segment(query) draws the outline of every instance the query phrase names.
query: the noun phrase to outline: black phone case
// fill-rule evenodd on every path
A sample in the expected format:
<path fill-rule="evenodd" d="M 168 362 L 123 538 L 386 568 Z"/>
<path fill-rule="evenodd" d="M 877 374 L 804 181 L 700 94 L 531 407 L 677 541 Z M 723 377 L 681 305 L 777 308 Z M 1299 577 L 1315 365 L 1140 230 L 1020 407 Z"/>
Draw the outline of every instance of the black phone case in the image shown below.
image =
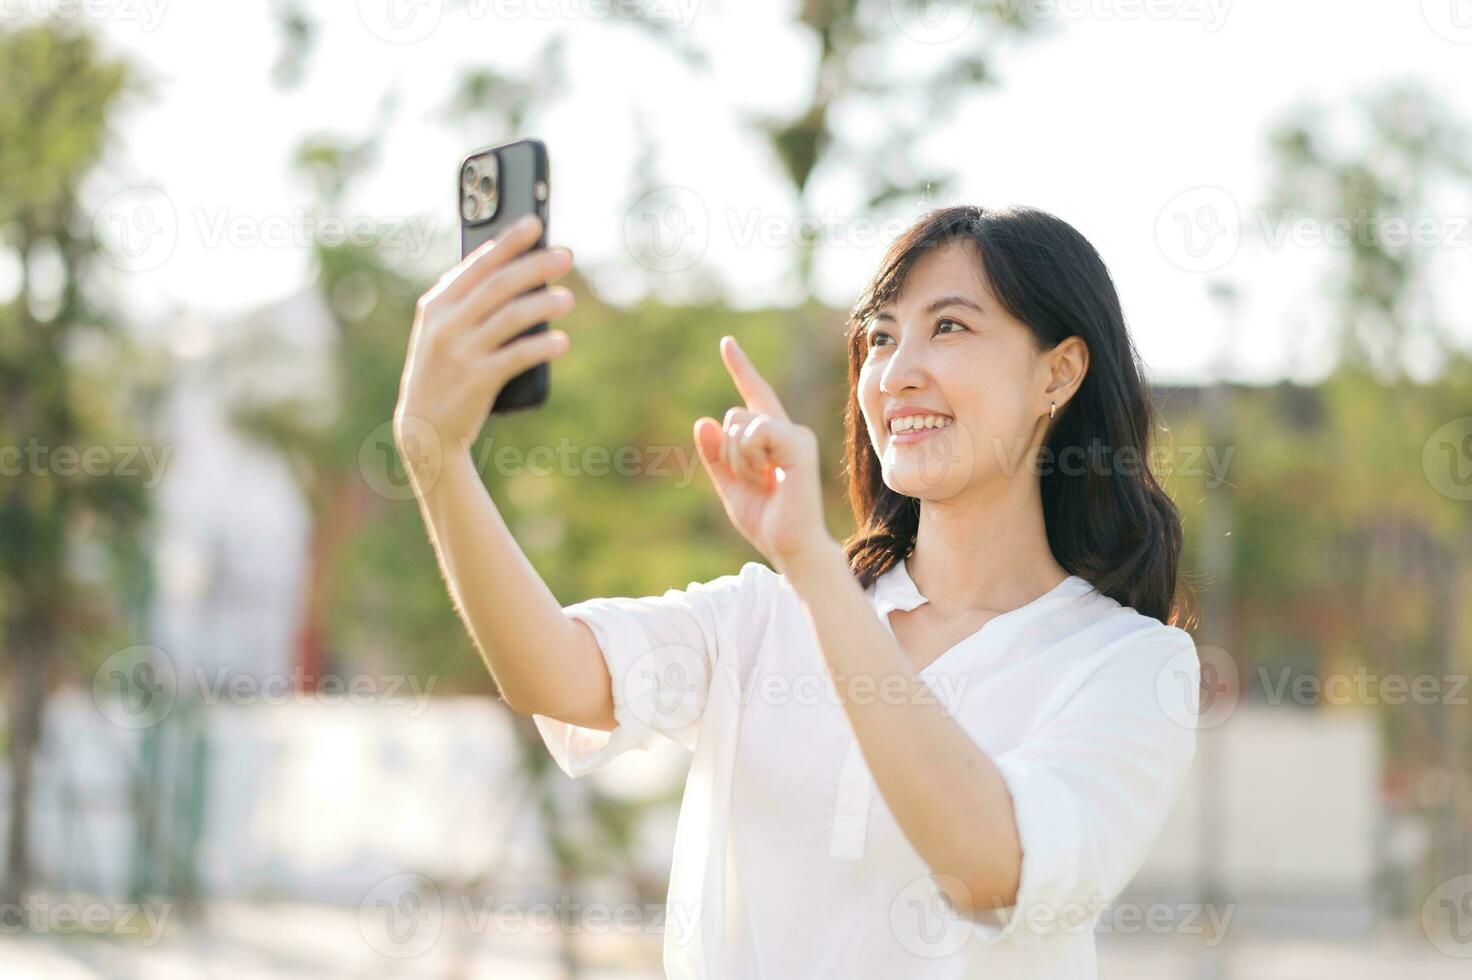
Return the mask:
<path fill-rule="evenodd" d="M 549 223 L 550 177 L 546 147 L 539 139 L 522 139 L 482 148 L 466 154 L 456 175 L 457 212 L 460 216 L 462 258 L 485 242 L 500 235 L 507 227 L 525 214 L 534 213 L 541 218 L 542 230 L 535 247 L 546 247 Z M 498 160 L 500 190 L 496 212 L 487 219 L 468 221 L 460 209 L 461 175 L 467 161 L 493 152 Z M 550 385 L 550 364 L 543 362 L 512 378 L 498 394 L 490 409 L 490 415 L 501 414 L 538 407 L 547 401 Z M 547 330 L 547 322 L 529 327 L 512 340 Z"/>

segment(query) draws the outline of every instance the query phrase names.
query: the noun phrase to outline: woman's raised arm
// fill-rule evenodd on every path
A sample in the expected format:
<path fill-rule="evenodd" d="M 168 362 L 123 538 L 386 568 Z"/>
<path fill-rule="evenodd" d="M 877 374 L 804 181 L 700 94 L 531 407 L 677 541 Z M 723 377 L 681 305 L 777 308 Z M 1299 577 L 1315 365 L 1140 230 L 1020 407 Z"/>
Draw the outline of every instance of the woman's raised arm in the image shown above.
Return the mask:
<path fill-rule="evenodd" d="M 590 627 L 569 618 L 515 541 L 473 465 L 470 449 L 498 392 L 516 375 L 567 350 L 567 335 L 556 329 L 512 340 L 529 326 L 567 314 L 573 307 L 572 292 L 562 287 L 526 292 L 571 269 L 571 253 L 564 248 L 528 250 L 538 238 L 541 223 L 532 216 L 466 257 L 419 298 L 393 425 L 396 446 L 410 476 L 442 572 L 454 602 L 507 704 L 522 714 L 539 714 L 606 731 L 615 727 L 610 675 Z"/>

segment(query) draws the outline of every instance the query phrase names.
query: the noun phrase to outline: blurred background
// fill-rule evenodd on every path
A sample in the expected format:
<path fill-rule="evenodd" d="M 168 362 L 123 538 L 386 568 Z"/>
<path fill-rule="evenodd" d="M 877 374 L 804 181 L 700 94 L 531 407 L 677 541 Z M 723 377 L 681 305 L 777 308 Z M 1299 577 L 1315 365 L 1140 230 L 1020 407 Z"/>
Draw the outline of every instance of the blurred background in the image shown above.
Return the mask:
<path fill-rule="evenodd" d="M 490 424 L 474 450 L 488 487 L 529 557 L 561 600 L 655 594 L 759 561 L 730 526 L 694 455 L 689 427 L 735 402 L 716 341 L 734 333 L 824 446 L 830 531 L 852 530 L 839 473 L 844 318 L 890 238 L 930 206 L 1038 205 L 1078 226 L 1110 264 L 1161 412 L 1155 467 L 1183 510 L 1203 669 L 1198 762 L 1154 854 L 1099 925 L 1103 975 L 1136 978 L 1464 977 L 1472 963 L 1472 368 L 1472 6 L 1463 0 L 1365 4 L 1255 0 L 649 0 L 262 0 L 0 0 L 0 624 L 5 750 L 0 779 L 0 975 L 7 977 L 656 977 L 673 829 L 688 755 L 670 743 L 573 782 L 556 769 L 529 721 L 506 710 L 450 604 L 389 432 L 415 298 L 459 257 L 452 181 L 467 150 L 529 134 L 548 142 L 552 176 L 551 240 L 575 250 L 578 304 L 545 408 Z"/>

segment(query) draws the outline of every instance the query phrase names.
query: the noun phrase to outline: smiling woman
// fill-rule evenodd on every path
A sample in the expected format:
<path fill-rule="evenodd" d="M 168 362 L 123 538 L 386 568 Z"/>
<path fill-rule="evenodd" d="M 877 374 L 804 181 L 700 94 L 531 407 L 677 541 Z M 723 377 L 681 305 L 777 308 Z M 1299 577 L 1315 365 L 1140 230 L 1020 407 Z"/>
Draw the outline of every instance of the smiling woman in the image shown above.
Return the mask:
<path fill-rule="evenodd" d="M 675 837 L 663 960 L 668 977 L 1093 978 L 1093 922 L 1143 862 L 1193 759 L 1199 664 L 1173 599 L 1181 529 L 1173 507 L 1147 472 L 1041 465 L 1051 451 L 1088 447 L 1147 450 L 1150 410 L 1112 284 L 1096 253 L 1066 224 L 1039 212 L 953 208 L 927 215 L 892 248 L 851 322 L 847 438 L 849 491 L 860 530 L 842 546 L 826 532 L 816 434 L 796 421 L 732 337 L 719 350 L 743 403 L 692 427 L 702 461 L 731 522 L 766 559 L 709 582 L 644 597 L 594 598 L 561 608 L 516 545 L 464 453 L 447 453 L 438 470 L 411 469 L 443 572 L 507 703 L 531 716 L 558 766 L 574 779 L 664 737 L 694 752 Z M 463 262 L 420 302 L 395 432 L 433 425 L 442 445 L 467 444 L 504 377 L 565 349 L 546 340 L 504 342 L 533 319 L 566 312 L 569 304 L 513 299 L 530 284 L 567 271 L 567 255 L 521 256 L 536 232 L 525 228 Z"/>
<path fill-rule="evenodd" d="M 971 482 L 990 483 L 1026 468 L 1037 476 L 1048 543 L 1059 566 L 1092 582 L 1102 593 L 1162 621 L 1189 627 L 1192 615 L 1177 592 L 1177 564 L 1182 537 L 1178 511 L 1147 467 L 1126 464 L 1147 457 L 1154 413 L 1114 286 L 1100 256 L 1074 228 L 1048 213 L 1027 208 L 987 211 L 973 206 L 933 211 L 892 245 L 871 285 L 851 312 L 848 349 L 851 396 L 845 417 L 845 450 L 851 504 L 859 530 L 845 543 L 855 574 L 865 586 L 912 551 L 919 530 L 921 498 L 947 499 Z M 894 427 L 874 423 L 926 408 L 961 417 L 947 440 L 931 440 L 925 451 L 898 452 L 895 448 L 917 440 L 893 436 Z M 1029 452 L 1041 425 L 1042 452 Z"/>

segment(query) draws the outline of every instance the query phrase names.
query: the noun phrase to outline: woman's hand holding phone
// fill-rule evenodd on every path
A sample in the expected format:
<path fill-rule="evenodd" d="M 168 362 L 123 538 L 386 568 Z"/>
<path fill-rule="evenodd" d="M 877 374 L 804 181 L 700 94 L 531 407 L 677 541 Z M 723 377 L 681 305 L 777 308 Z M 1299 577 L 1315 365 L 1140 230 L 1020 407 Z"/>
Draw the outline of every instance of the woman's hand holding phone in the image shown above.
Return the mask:
<path fill-rule="evenodd" d="M 477 248 L 427 290 L 418 301 L 394 417 L 394 437 L 413 479 L 426 436 L 437 440 L 440 452 L 467 451 L 485 422 L 490 406 L 508 381 L 537 364 L 559 357 L 568 348 L 568 337 L 562 330 L 549 330 L 510 341 L 530 326 L 566 315 L 574 306 L 573 292 L 563 287 L 535 289 L 572 269 L 572 253 L 565 248 L 531 249 L 541 233 L 541 221 L 532 214 L 508 228 L 505 234 Z"/>

